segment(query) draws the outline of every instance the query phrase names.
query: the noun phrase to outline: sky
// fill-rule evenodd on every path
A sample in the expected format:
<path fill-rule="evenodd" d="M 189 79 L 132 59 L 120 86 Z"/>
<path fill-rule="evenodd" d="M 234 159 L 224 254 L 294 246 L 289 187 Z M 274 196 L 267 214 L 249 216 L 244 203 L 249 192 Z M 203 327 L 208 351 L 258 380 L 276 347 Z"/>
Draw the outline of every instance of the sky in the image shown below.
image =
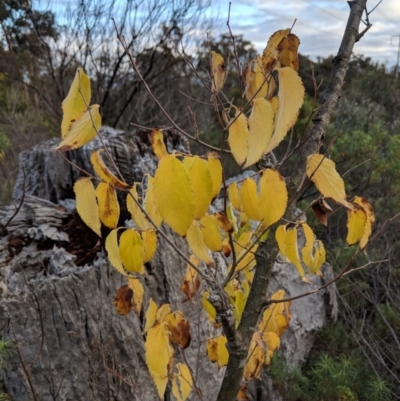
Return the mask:
<path fill-rule="evenodd" d="M 349 13 L 349 6 L 346 0 L 231 0 L 230 25 L 234 35 L 241 34 L 255 45 L 258 51 L 262 52 L 271 34 L 278 30 L 290 27 L 296 18 L 297 21 L 292 32 L 298 36 L 301 42 L 299 50 L 302 54 L 310 56 L 314 61 L 318 56 L 325 57 L 337 53 Z M 385 64 L 389 68 L 397 64 L 400 29 L 400 0 L 382 0 L 381 4 L 370 14 L 369 19 L 373 25 L 363 38 L 356 44 L 354 50 L 355 54 L 370 57 L 374 61 Z M 212 13 L 217 21 L 216 30 L 222 33 L 227 31 L 226 23 L 228 16 L 229 0 L 213 0 Z M 380 2 L 379 0 L 368 0 L 368 7 L 369 11 Z"/>

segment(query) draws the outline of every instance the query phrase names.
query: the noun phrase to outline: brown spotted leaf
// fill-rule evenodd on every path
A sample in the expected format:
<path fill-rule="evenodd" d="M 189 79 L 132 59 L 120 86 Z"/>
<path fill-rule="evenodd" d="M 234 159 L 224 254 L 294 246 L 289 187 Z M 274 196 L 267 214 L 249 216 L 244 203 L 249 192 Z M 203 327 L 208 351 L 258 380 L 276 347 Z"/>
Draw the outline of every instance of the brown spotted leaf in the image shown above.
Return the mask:
<path fill-rule="evenodd" d="M 129 314 L 133 307 L 133 292 L 129 285 L 124 285 L 119 288 L 117 292 L 114 300 L 114 304 L 119 314 L 123 315 L 124 316 Z"/>
<path fill-rule="evenodd" d="M 181 348 L 183 349 L 187 348 L 190 344 L 191 340 L 190 326 L 189 321 L 185 319 L 184 315 L 179 310 L 174 312 L 170 313 L 165 316 L 164 321 L 167 325 L 170 336 L 170 340 Z"/>

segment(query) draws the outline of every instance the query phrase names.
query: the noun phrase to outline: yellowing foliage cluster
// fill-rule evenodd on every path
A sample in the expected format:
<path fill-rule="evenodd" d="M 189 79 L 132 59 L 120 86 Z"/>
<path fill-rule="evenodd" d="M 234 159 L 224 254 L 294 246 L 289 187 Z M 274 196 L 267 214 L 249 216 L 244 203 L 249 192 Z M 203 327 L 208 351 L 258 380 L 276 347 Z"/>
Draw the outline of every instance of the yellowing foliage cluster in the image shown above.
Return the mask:
<path fill-rule="evenodd" d="M 240 182 L 225 183 L 221 161 L 222 153 L 211 152 L 202 156 L 168 152 L 162 129 L 156 128 L 149 134 L 153 150 L 159 162 L 154 176 L 147 174 L 143 182 L 126 183 L 116 170 L 107 166 L 113 164 L 108 152 L 101 148 L 93 152 L 90 161 L 97 176 L 81 177 L 74 185 L 77 211 L 85 224 L 99 236 L 106 233 L 105 246 L 110 263 L 118 272 L 127 277 L 127 283 L 118 290 L 114 301 L 117 311 L 124 316 L 133 311 L 140 320 L 146 293 L 143 283 L 146 267 L 156 253 L 160 234 L 166 238 L 160 226 L 167 225 L 178 235 L 184 238 L 192 254 L 186 258 L 187 266 L 180 286 L 186 301 L 193 302 L 199 292 L 205 312 L 215 329 L 221 328 L 221 320 L 211 301 L 212 293 L 202 279 L 205 271 L 216 271 L 215 253 L 219 253 L 227 268 L 223 284 L 237 327 L 240 325 L 253 282 L 256 265 L 255 255 L 261 243 L 267 239 L 270 227 L 275 226 L 275 237 L 281 256 L 294 265 L 303 281 L 308 282 L 307 274 L 319 274 L 326 257 L 325 247 L 302 216 L 276 226 L 282 219 L 290 202 L 286 181 L 277 168 L 262 169 Z M 248 103 L 242 107 L 232 104 L 222 110 L 231 153 L 240 167 L 246 168 L 253 165 L 278 146 L 295 123 L 304 98 L 304 88 L 298 73 L 298 48 L 301 41 L 286 28 L 271 35 L 263 54 L 250 61 L 244 72 L 244 95 Z M 188 348 L 191 340 L 190 324 L 181 311 L 172 311 L 169 303 L 159 306 L 150 298 L 141 325 L 145 348 L 146 362 L 160 398 L 163 399 L 169 380 L 173 396 L 179 401 L 186 401 L 195 387 L 191 367 L 181 363 L 174 364 L 175 350 Z M 321 195 L 311 206 L 320 222 L 326 226 L 332 209 L 327 200 L 347 209 L 348 245 L 358 244 L 362 250 L 368 243 L 375 219 L 373 209 L 366 199 L 358 196 L 349 201 L 345 191 L 345 185 L 334 164 L 325 154 L 308 155 L 305 176 L 314 183 Z M 98 105 L 90 105 L 91 96 L 90 79 L 79 67 L 68 94 L 62 105 L 61 143 L 55 149 L 60 151 L 77 149 L 95 137 L 102 124 Z M 280 338 L 290 322 L 289 302 L 285 301 L 285 293 L 281 290 L 272 295 L 273 304 L 263 312 L 252 339 L 244 372 L 244 380 L 259 378 L 262 367 L 269 364 L 271 356 L 280 347 Z M 223 56 L 211 51 L 211 88 L 215 105 L 226 80 L 227 72 Z M 226 336 L 219 334 L 208 340 L 206 346 L 209 359 L 220 367 L 227 365 L 229 357 Z M 121 226 L 119 196 L 122 192 L 126 197 L 126 206 L 131 218 L 131 225 Z M 220 195 L 224 201 L 223 210 L 210 209 L 214 201 Z M 239 394 L 239 399 L 247 399 L 244 384 Z"/>

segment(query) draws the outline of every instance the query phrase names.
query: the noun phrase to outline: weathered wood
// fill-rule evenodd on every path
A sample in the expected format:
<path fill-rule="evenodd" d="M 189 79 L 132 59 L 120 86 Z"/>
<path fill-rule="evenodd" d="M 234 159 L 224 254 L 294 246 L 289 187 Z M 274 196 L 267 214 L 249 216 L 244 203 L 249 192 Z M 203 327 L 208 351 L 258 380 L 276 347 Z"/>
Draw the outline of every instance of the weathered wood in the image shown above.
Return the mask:
<path fill-rule="evenodd" d="M 63 153 L 71 163 L 69 163 L 53 149 L 59 143 L 59 139 L 50 140 L 34 147 L 30 150 L 19 154 L 19 170 L 13 193 L 13 200 L 21 199 L 25 187 L 25 193 L 56 203 L 60 200 L 75 198 L 73 191 L 73 185 L 78 178 L 84 175 L 81 171 L 72 166 L 76 165 L 93 175 L 93 169 L 90 162 L 90 155 L 95 150 L 103 147 L 103 143 L 110 152 L 120 171 L 127 183 L 140 182 L 146 173 L 154 173 L 157 163 L 157 159 L 152 153 L 148 131 L 141 131 L 127 132 L 115 130 L 104 126 L 101 130 L 102 142 L 98 137 L 80 149 Z M 188 142 L 173 130 L 169 130 L 165 136 L 166 145 L 169 151 L 175 149 L 183 152 L 188 151 Z"/>

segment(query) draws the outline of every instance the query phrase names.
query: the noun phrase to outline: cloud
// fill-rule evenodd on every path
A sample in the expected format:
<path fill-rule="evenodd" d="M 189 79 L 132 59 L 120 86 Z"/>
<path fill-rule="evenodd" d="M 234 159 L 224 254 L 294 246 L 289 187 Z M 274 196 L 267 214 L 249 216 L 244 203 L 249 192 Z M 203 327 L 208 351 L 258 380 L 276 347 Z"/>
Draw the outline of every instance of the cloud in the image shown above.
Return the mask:
<path fill-rule="evenodd" d="M 346 0 L 231 0 L 230 24 L 234 34 L 242 34 L 256 46 L 257 50 L 261 52 L 271 34 L 277 30 L 290 27 L 297 18 L 293 32 L 301 39 L 300 52 L 315 59 L 319 56 L 326 57 L 337 53 L 346 24 L 349 12 L 349 6 Z M 398 24 L 400 20 L 400 0 L 384 0 L 370 15 L 370 21 L 373 25 L 364 37 L 355 45 L 354 54 L 367 56 L 377 62 L 386 64 L 390 68 L 396 64 L 399 39 Z M 222 33 L 227 31 L 226 23 L 229 6 L 229 0 L 214 0 L 214 10 L 218 10 L 218 31 Z M 368 5 L 369 9 L 373 8 L 379 0 L 369 0 Z"/>

